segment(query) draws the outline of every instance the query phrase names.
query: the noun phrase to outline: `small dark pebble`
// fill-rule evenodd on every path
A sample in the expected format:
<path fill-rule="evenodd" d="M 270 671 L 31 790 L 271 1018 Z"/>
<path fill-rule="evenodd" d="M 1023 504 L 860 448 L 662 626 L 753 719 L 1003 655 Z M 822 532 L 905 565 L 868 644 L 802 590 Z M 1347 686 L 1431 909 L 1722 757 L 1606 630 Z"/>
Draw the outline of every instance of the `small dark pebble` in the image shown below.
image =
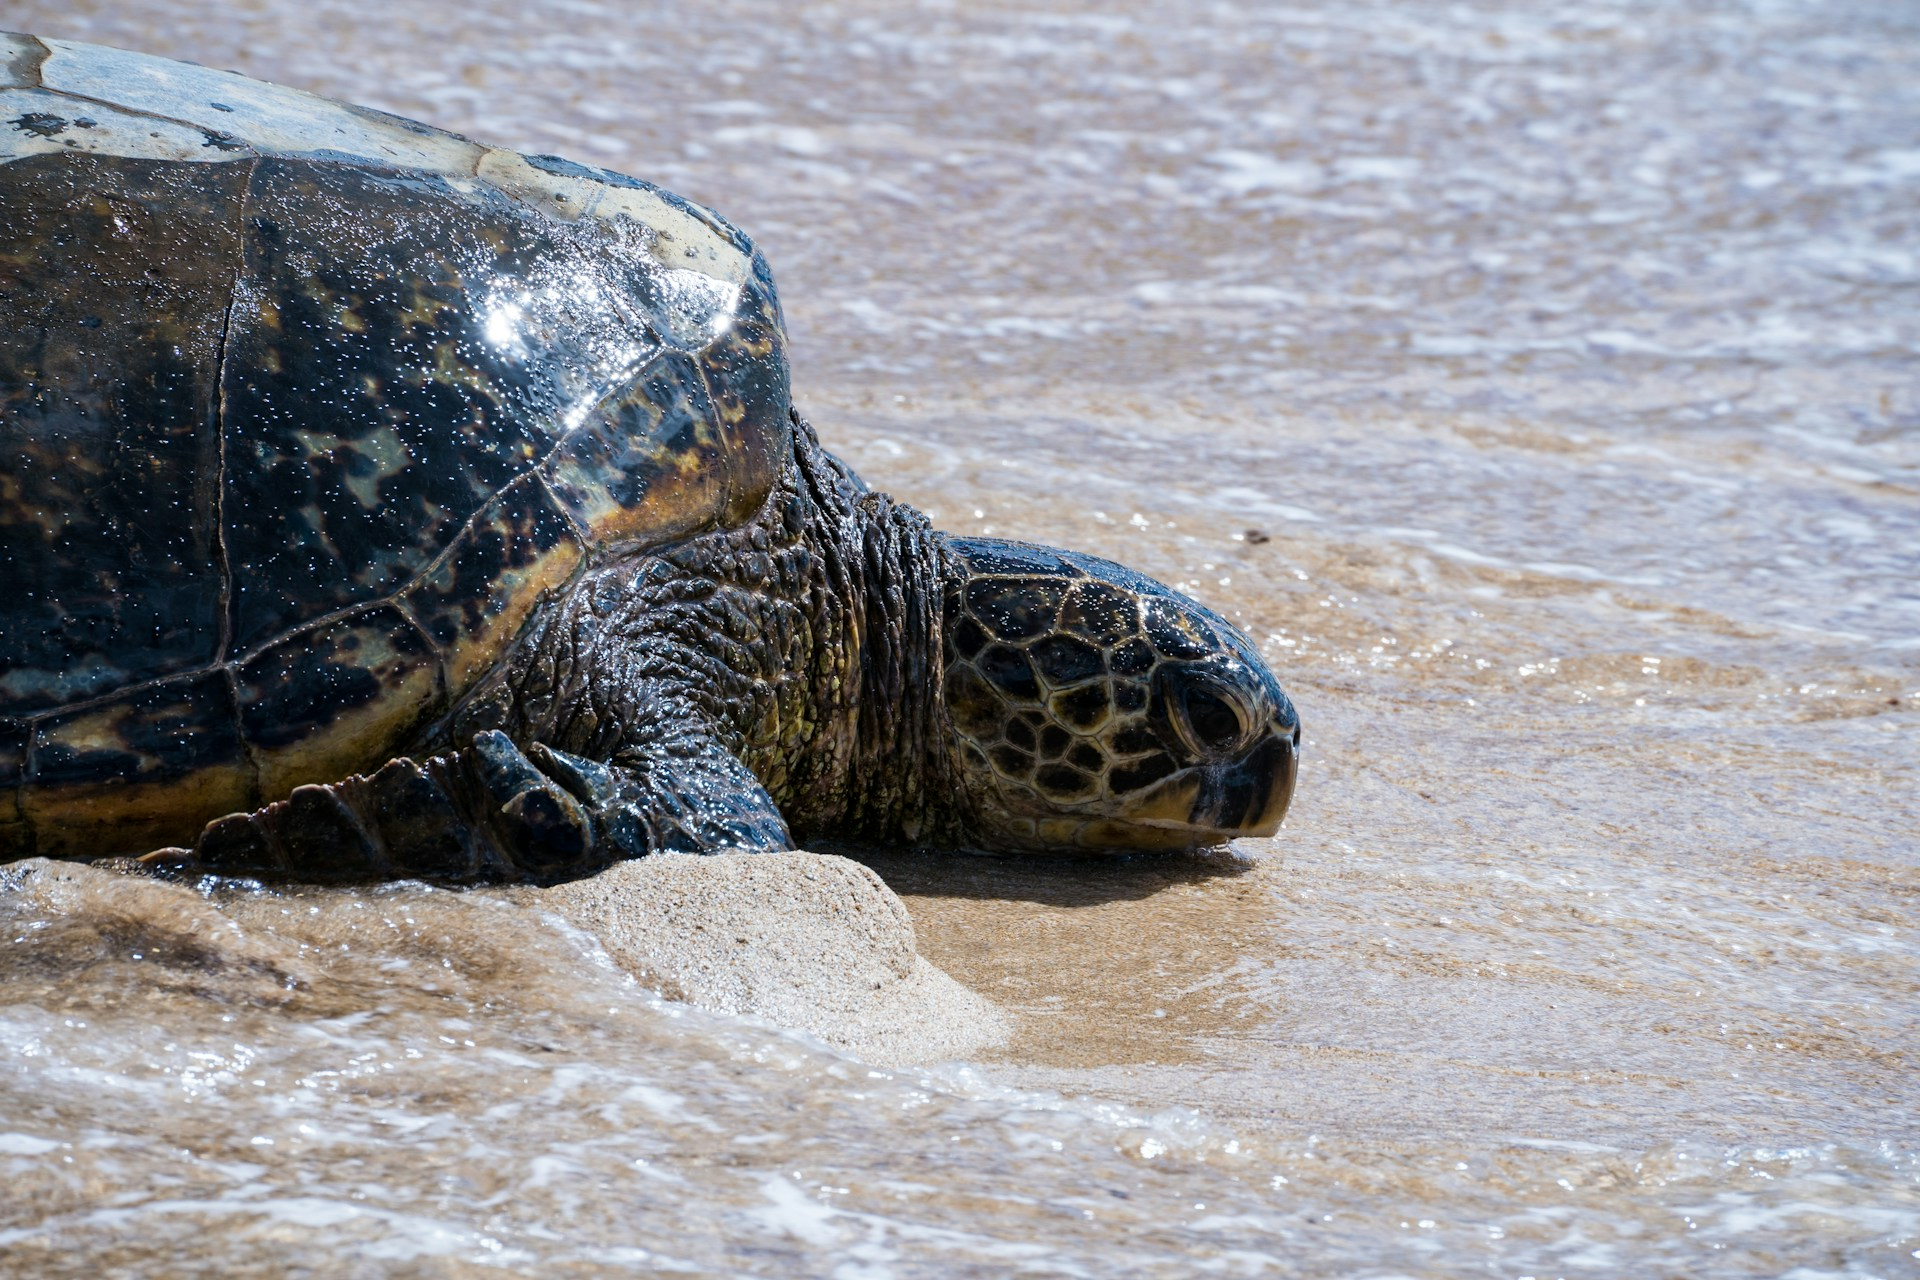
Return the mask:
<path fill-rule="evenodd" d="M 1270 535 L 1259 529 L 1248 529 L 1243 534 L 1244 540 L 1251 544 L 1262 544 L 1270 541 Z"/>

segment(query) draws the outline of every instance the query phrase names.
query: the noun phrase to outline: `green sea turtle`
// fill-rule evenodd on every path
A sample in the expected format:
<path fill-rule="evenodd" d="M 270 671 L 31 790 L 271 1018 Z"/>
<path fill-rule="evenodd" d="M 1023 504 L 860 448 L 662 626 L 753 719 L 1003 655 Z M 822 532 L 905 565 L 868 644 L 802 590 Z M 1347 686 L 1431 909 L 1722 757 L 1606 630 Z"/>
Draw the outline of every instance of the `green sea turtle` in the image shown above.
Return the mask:
<path fill-rule="evenodd" d="M 551 157 L 515 155 L 398 118 L 226 73 L 80 43 L 0 37 L 0 721 L 0 857 L 130 855 L 220 871 L 310 879 L 555 879 L 656 850 L 780 849 L 815 835 L 1011 852 L 1186 848 L 1275 831 L 1294 787 L 1296 712 L 1246 636 L 1190 599 L 1108 561 L 1014 542 L 954 537 L 856 479 L 790 408 L 781 314 L 767 264 L 746 236 L 710 212 L 643 182 Z"/>

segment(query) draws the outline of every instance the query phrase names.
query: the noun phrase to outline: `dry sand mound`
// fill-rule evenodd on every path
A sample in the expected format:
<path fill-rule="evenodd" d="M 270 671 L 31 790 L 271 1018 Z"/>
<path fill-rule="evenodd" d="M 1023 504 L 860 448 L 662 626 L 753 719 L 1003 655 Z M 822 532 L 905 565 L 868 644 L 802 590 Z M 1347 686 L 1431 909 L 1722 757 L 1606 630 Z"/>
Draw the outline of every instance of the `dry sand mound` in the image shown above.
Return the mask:
<path fill-rule="evenodd" d="M 967 1057 L 1007 1039 L 1006 1015 L 917 955 L 912 922 L 902 902 L 871 869 L 838 856 L 793 852 L 712 856 L 660 855 L 616 865 L 589 879 L 548 888 L 507 890 L 516 901 L 545 908 L 597 936 L 610 955 L 645 984 L 672 998 L 714 1011 L 750 1015 L 804 1031 L 868 1061 L 890 1064 Z"/>

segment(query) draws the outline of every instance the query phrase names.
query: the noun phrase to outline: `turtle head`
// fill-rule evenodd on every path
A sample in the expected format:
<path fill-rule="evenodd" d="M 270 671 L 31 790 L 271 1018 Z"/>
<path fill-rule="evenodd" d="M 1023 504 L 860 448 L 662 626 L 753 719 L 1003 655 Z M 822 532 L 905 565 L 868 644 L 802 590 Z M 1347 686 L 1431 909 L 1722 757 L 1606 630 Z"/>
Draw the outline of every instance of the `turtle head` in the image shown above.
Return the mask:
<path fill-rule="evenodd" d="M 1244 633 L 1187 597 L 1110 561 L 1018 543 L 987 539 L 948 539 L 963 572 L 945 588 L 943 690 L 966 824 L 982 844 L 994 848 L 1072 852 L 1186 849 L 1275 832 L 1288 806 L 1295 781 L 1300 722 L 1291 703 Z"/>

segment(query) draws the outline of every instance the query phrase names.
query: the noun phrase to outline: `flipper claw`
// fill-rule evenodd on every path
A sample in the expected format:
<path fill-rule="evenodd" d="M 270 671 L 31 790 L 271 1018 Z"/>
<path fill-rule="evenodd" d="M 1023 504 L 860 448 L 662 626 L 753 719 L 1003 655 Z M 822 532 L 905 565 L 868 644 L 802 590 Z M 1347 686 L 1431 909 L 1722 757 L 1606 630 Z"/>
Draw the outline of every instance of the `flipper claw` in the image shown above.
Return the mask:
<path fill-rule="evenodd" d="M 535 741 L 526 751 L 537 767 L 583 803 L 591 805 L 603 805 L 615 799 L 619 792 L 619 783 L 614 771 L 604 764 L 557 749 Z"/>
<path fill-rule="evenodd" d="M 578 800 L 589 800 L 586 785 L 578 766 L 588 763 L 534 743 L 535 757 L 556 767 L 545 771 L 525 754 L 505 734 L 495 730 L 476 735 L 467 758 L 474 773 L 499 807 L 493 821 L 500 829 L 516 866 L 535 874 L 549 873 L 585 863 L 595 846 L 594 824 Z"/>

